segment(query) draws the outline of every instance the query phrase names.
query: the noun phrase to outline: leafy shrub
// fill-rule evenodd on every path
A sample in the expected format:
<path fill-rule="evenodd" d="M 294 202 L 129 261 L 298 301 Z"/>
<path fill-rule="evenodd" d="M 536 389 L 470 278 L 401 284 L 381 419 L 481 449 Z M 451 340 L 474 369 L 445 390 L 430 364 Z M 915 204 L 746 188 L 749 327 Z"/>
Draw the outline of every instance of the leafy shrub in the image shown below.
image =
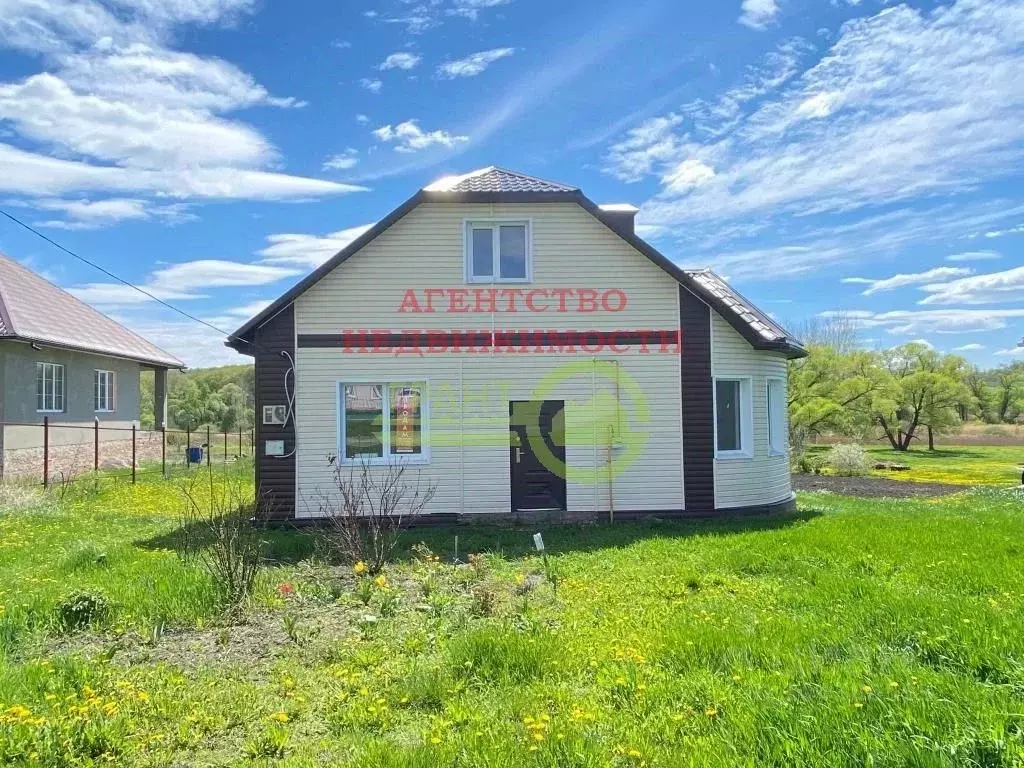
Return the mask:
<path fill-rule="evenodd" d="M 55 618 L 57 626 L 62 632 L 76 632 L 103 621 L 109 614 L 109 604 L 106 598 L 101 594 L 79 592 L 69 596 L 57 604 L 55 608 Z"/>
<path fill-rule="evenodd" d="M 838 476 L 859 476 L 867 474 L 870 465 L 868 455 L 862 446 L 855 444 L 839 444 L 832 447 L 826 456 L 826 465 Z"/>

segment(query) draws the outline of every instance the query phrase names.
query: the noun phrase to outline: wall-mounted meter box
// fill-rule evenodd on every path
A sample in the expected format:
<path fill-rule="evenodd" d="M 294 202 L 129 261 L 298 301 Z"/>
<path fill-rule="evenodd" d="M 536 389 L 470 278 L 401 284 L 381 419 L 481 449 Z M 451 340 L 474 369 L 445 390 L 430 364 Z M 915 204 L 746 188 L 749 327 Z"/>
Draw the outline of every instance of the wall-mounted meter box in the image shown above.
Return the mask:
<path fill-rule="evenodd" d="M 285 450 L 285 442 L 282 440 L 267 440 L 265 443 L 265 456 L 284 456 Z"/>

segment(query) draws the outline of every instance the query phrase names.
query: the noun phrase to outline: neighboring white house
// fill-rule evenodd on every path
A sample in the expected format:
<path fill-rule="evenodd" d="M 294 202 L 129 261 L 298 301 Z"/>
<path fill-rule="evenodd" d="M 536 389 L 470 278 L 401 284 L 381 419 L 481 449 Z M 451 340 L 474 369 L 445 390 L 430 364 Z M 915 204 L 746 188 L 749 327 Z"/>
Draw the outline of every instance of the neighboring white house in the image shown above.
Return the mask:
<path fill-rule="evenodd" d="M 231 336 L 227 344 L 256 359 L 257 481 L 279 518 L 321 517 L 333 502 L 336 469 L 401 462 L 422 482 L 437 486 L 426 513 L 437 522 L 481 517 L 579 519 L 656 515 L 703 515 L 786 508 L 792 504 L 787 453 L 786 360 L 806 354 L 798 342 L 710 271 L 683 271 L 634 234 L 635 207 L 594 205 L 578 189 L 493 167 L 438 182 L 420 191 Z"/>

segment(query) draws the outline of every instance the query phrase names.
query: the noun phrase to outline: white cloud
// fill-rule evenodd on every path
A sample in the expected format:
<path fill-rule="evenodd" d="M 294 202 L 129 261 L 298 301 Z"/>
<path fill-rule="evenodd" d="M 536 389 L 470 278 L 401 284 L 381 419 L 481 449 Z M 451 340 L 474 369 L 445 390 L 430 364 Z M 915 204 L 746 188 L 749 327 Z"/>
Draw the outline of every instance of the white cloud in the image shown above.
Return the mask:
<path fill-rule="evenodd" d="M 324 162 L 322 166 L 324 170 L 347 170 L 352 168 L 359 163 L 359 154 L 357 150 L 353 148 L 347 148 L 342 152 L 331 156 Z"/>
<path fill-rule="evenodd" d="M 256 170 L 220 167 L 185 169 L 154 170 L 95 165 L 78 161 L 58 159 L 24 151 L 0 142 L 0 192 L 47 196 L 99 191 L 142 193 L 179 198 L 269 200 L 304 199 L 366 190 L 359 186 Z"/>
<path fill-rule="evenodd" d="M 775 0 L 743 0 L 741 7 L 740 23 L 752 28 L 761 29 L 773 21 L 778 13 L 779 8 Z"/>
<path fill-rule="evenodd" d="M 0 119 L 5 119 L 24 137 L 95 159 L 143 168 L 180 168 L 218 165 L 253 167 L 267 163 L 276 157 L 273 148 L 257 131 L 243 124 L 216 118 L 205 112 L 188 109 L 161 108 L 153 104 L 114 101 L 75 92 L 60 78 L 50 74 L 38 74 L 19 83 L 0 85 Z"/>
<path fill-rule="evenodd" d="M 973 261 L 996 260 L 1001 259 L 1001 254 L 995 251 L 972 251 L 947 255 L 946 260 L 952 262 L 968 262 Z"/>
<path fill-rule="evenodd" d="M 683 193 L 700 186 L 712 180 L 716 176 L 713 168 L 697 159 L 690 158 L 683 161 L 663 176 L 663 183 L 669 191 Z"/>
<path fill-rule="evenodd" d="M 359 82 L 360 86 L 369 91 L 376 94 L 382 90 L 383 83 L 380 79 L 374 78 L 361 78 Z"/>
<path fill-rule="evenodd" d="M 6 130 L 37 150 L 0 142 L 0 190 L 28 195 L 53 196 L 96 191 L 191 198 L 298 199 L 355 191 L 355 187 L 263 170 L 280 165 L 278 150 L 253 126 L 222 116 L 226 112 L 259 106 L 300 108 L 304 103 L 294 98 L 273 96 L 246 73 L 224 60 L 170 50 L 165 45 L 180 24 L 208 24 L 229 22 L 252 6 L 251 0 L 112 0 L 104 5 L 94 0 L 0 0 L 0 45 L 48 53 L 47 71 L 0 84 L 0 118 Z M 46 224 L 82 228 L 84 220 Z M 146 204 L 151 215 L 170 210 Z"/>
<path fill-rule="evenodd" d="M 1018 346 L 997 351 L 993 354 L 997 356 L 1004 357 L 1017 356 L 1024 357 L 1024 345 L 1018 345 Z"/>
<path fill-rule="evenodd" d="M 31 52 L 62 53 L 109 42 L 116 45 L 139 42 L 152 43 L 160 42 L 172 35 L 175 26 L 188 23 L 205 25 L 231 21 L 236 15 L 251 8 L 254 0 L 118 0 L 105 5 L 95 0 L 0 0 L 0 45 Z"/>
<path fill-rule="evenodd" d="M 121 198 L 109 198 L 100 200 L 76 200 L 48 199 L 38 200 L 31 203 L 19 203 L 39 210 L 63 214 L 67 219 L 39 221 L 36 226 L 74 230 L 85 230 L 102 228 L 124 221 L 135 221 L 156 220 L 169 224 L 176 224 L 196 219 L 185 204 L 155 205 L 141 199 Z"/>
<path fill-rule="evenodd" d="M 448 15 L 461 16 L 476 21 L 481 10 L 509 4 L 512 0 L 454 0 L 454 6 L 447 11 Z"/>
<path fill-rule="evenodd" d="M 311 269 L 319 266 L 368 231 L 374 225 L 368 224 L 341 230 L 322 236 L 303 234 L 272 234 L 267 237 L 268 246 L 257 252 L 267 263 L 293 265 Z"/>
<path fill-rule="evenodd" d="M 397 52 L 389 55 L 377 68 L 382 71 L 393 69 L 410 70 L 418 66 L 422 59 L 421 56 L 407 52 Z"/>
<path fill-rule="evenodd" d="M 396 152 L 413 153 L 435 146 L 452 147 L 459 143 L 468 142 L 468 136 L 453 135 L 444 130 L 424 131 L 419 127 L 417 120 L 410 119 L 393 127 L 389 124 L 373 131 L 374 136 L 381 142 L 394 143 Z"/>
<path fill-rule="evenodd" d="M 1015 173 L 1024 157 L 1024 61 L 1024 7 L 1016 0 L 960 0 L 927 12 L 902 5 L 845 24 L 831 49 L 797 79 L 772 91 L 764 85 L 759 98 L 737 103 L 735 98 L 702 106 L 719 108 L 710 121 L 683 110 L 684 121 L 656 137 L 656 143 L 635 145 L 627 154 L 615 146 L 609 154 L 609 171 L 633 180 L 651 175 L 661 176 L 664 190 L 644 206 L 645 223 L 684 229 L 696 222 L 707 224 L 740 218 L 841 211 L 971 188 L 982 182 Z M 667 187 L 665 173 L 690 157 L 716 169 L 713 181 L 680 192 Z M 653 154 L 653 161 L 627 162 Z"/>
<path fill-rule="evenodd" d="M 921 289 L 931 294 L 917 303 L 922 304 L 943 305 L 960 304 L 975 305 L 1008 302 L 1024 302 L 1024 266 L 1000 272 L 983 274 L 950 281 L 927 284 Z"/>
<path fill-rule="evenodd" d="M 474 53 L 464 58 L 444 63 L 438 67 L 437 72 L 440 77 L 451 79 L 459 77 L 473 77 L 482 73 L 493 63 L 514 54 L 516 48 L 504 47 Z"/>
<path fill-rule="evenodd" d="M 921 285 L 933 281 L 973 274 L 973 270 L 969 268 L 953 267 L 940 267 L 917 273 L 905 273 L 882 279 L 874 279 L 858 277 L 843 278 L 840 283 L 849 284 L 863 284 L 869 286 L 860 294 L 866 296 L 881 292 L 893 290 L 903 287 L 915 285 Z"/>
<path fill-rule="evenodd" d="M 358 124 L 365 124 L 369 123 L 370 119 L 367 115 L 363 114 L 357 114 L 355 119 Z"/>
<path fill-rule="evenodd" d="M 970 333 L 1005 329 L 1011 320 L 1016 321 L 1024 317 L 1024 308 L 996 310 L 953 309 L 931 310 L 901 310 L 878 313 L 867 311 L 853 311 L 841 310 L 821 313 L 822 317 L 846 316 L 856 318 L 859 326 L 886 328 L 890 334 L 909 335 Z"/>
<path fill-rule="evenodd" d="M 986 349 L 985 345 L 977 343 L 969 343 L 954 348 L 953 351 L 958 352 L 980 351 Z"/>
<path fill-rule="evenodd" d="M 1002 237 L 1008 235 L 1024 233 L 1024 225 L 1020 225 L 1002 230 L 989 231 L 984 233 L 984 238 L 992 239 Z"/>
<path fill-rule="evenodd" d="M 264 285 L 301 274 L 301 270 L 290 267 L 243 263 L 220 260 L 199 260 L 171 265 L 155 270 L 139 287 L 163 300 L 185 300 L 206 298 L 208 294 L 201 292 L 210 288 L 254 286 Z M 149 303 L 151 299 L 133 288 L 119 283 L 90 283 L 69 288 L 69 292 L 87 303 L 104 306 L 127 306 Z"/>

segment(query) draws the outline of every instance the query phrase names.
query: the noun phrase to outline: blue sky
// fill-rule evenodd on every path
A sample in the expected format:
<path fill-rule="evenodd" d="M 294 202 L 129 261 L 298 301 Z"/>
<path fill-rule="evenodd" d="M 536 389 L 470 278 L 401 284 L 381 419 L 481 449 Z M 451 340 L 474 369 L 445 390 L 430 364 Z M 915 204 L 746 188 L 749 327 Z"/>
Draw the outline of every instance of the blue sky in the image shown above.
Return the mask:
<path fill-rule="evenodd" d="M 866 344 L 879 347 L 920 339 L 988 367 L 1024 358 L 1024 136 L 1024 3 L 998 0 L 888 4 L 873 0 L 586 0 L 295 0 L 0 0 L 0 204 L 56 240 L 220 328 L 232 329 L 419 188 L 444 175 L 495 164 L 580 186 L 596 203 L 631 202 L 640 206 L 639 232 L 681 265 L 713 267 L 774 316 L 795 323 L 841 311 L 856 318 Z M 0 247 L 195 366 L 240 361 L 217 336 L 92 271 L 7 221 L 0 221 Z"/>

